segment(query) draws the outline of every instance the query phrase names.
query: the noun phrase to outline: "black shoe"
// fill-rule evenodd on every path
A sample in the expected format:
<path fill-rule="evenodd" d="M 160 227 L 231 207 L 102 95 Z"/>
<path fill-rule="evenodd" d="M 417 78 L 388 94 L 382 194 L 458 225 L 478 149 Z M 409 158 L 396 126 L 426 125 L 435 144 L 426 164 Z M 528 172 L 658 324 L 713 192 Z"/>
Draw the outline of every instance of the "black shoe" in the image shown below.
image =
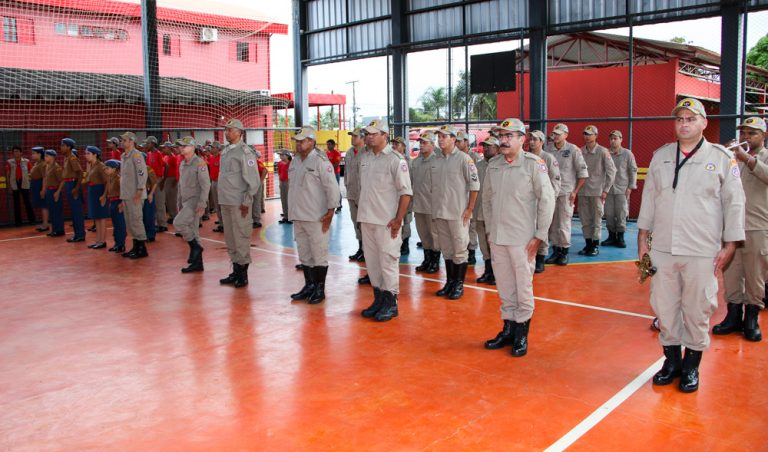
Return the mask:
<path fill-rule="evenodd" d="M 555 264 L 555 263 L 559 256 L 561 252 L 561 248 L 556 246 L 552 246 L 552 251 L 551 255 L 547 258 L 545 260 L 545 264 Z"/>
<path fill-rule="evenodd" d="M 337 208 L 336 207 L 335 213 L 338 214 L 342 212 L 342 208 L 341 206 Z"/>
<path fill-rule="evenodd" d="M 139 242 L 135 239 L 132 239 L 132 246 L 130 250 L 126 252 L 122 253 L 122 257 L 128 258 L 129 257 L 134 254 L 135 254 L 137 246 L 137 242 Z"/>
<path fill-rule="evenodd" d="M 110 252 L 117 252 L 121 253 L 125 251 L 125 247 L 123 245 L 119 245 L 115 244 L 115 245 L 107 250 Z"/>
<path fill-rule="evenodd" d="M 425 273 L 432 274 L 439 272 L 440 263 L 440 259 L 441 253 L 440 251 L 431 250 L 432 258 L 430 261 L 429 266 L 425 271 Z"/>
<path fill-rule="evenodd" d="M 534 273 L 543 273 L 545 270 L 545 257 L 546 256 L 537 254 L 535 258 L 535 269 Z"/>
<path fill-rule="evenodd" d="M 624 236 L 625 232 L 617 232 L 616 235 L 616 241 L 614 245 L 615 247 L 620 248 L 626 248 L 627 246 L 625 242 Z"/>
<path fill-rule="evenodd" d="M 134 254 L 130 256 L 127 256 L 131 259 L 138 259 L 148 257 L 148 252 L 145 243 L 145 241 L 137 240 L 138 244 L 137 248 Z"/>
<path fill-rule="evenodd" d="M 608 238 L 600 243 L 603 246 L 614 246 L 616 243 L 616 233 L 611 231 L 608 231 Z"/>
<path fill-rule="evenodd" d="M 477 283 L 487 283 L 489 279 L 490 275 L 492 275 L 492 263 L 490 259 L 485 259 L 484 264 L 484 271 L 482 275 L 478 278 L 476 280 Z"/>
<path fill-rule="evenodd" d="M 40 226 L 35 228 L 35 231 L 42 232 L 48 231 L 51 228 L 47 226 L 46 227 Z"/>
<path fill-rule="evenodd" d="M 62 231 L 57 231 L 59 232 L 51 232 L 46 236 L 53 237 L 60 237 L 65 235 L 66 234 Z"/>
<path fill-rule="evenodd" d="M 294 222 L 289 220 L 285 222 L 287 223 L 286 224 L 292 225 L 293 223 Z"/>
<path fill-rule="evenodd" d="M 101 249 L 106 248 L 106 243 L 104 242 L 97 242 L 99 243 L 95 243 L 89 246 L 89 248 L 94 249 Z"/>
<path fill-rule="evenodd" d="M 69 243 L 74 243 L 81 242 L 85 241 L 85 238 L 81 237 L 72 237 L 65 240 Z"/>
<path fill-rule="evenodd" d="M 560 252 L 557 258 L 554 263 L 559 266 L 565 266 L 568 264 L 569 258 L 568 259 L 569 248 L 564 247 L 560 247 L 559 250 Z"/>
<path fill-rule="evenodd" d="M 371 282 L 368 274 L 367 274 L 362 277 L 357 280 L 359 281 L 357 281 L 359 285 L 371 284 Z"/>
<path fill-rule="evenodd" d="M 599 244 L 598 240 L 593 240 L 591 241 L 592 245 L 590 249 L 589 249 L 587 254 L 585 255 L 589 257 L 594 257 L 599 255 Z"/>
<path fill-rule="evenodd" d="M 591 239 L 585 239 L 585 246 L 576 254 L 581 255 L 586 255 L 589 251 L 591 247 Z"/>
<path fill-rule="evenodd" d="M 423 250 L 424 258 L 421 264 L 415 268 L 415 271 L 425 271 L 429 268 L 429 264 L 431 259 L 431 255 L 432 251 L 430 250 Z"/>
<path fill-rule="evenodd" d="M 407 238 L 403 238 L 400 250 L 400 255 L 403 256 L 407 255 L 410 253 L 409 244 L 409 239 Z"/>
<path fill-rule="evenodd" d="M 236 263 L 233 263 L 233 271 L 226 277 L 222 279 L 219 280 L 220 284 L 225 285 L 233 284 L 236 282 L 237 278 L 237 274 L 239 273 L 240 265 Z"/>
<path fill-rule="evenodd" d="M 374 294 L 374 300 L 372 304 L 367 308 L 361 311 L 361 315 L 366 318 L 373 318 L 378 312 L 381 308 L 383 304 L 383 300 L 381 296 L 381 290 L 375 287 L 373 288 Z"/>
<path fill-rule="evenodd" d="M 178 237 L 182 237 L 182 233 L 178 232 L 174 232 L 174 236 Z"/>
<path fill-rule="evenodd" d="M 527 354 L 528 346 L 528 335 L 531 319 L 521 323 L 518 323 L 514 331 L 514 340 L 512 349 L 511 354 L 516 357 L 521 357 Z"/>
<path fill-rule="evenodd" d="M 711 332 L 716 335 L 724 335 L 736 332 L 741 332 L 743 328 L 744 304 L 728 303 L 727 306 L 727 311 L 725 319 L 720 323 L 714 326 Z"/>
<path fill-rule="evenodd" d="M 497 334 L 495 338 L 488 340 L 484 343 L 484 347 L 491 350 L 503 348 L 505 346 L 514 344 L 514 334 L 517 324 L 517 323 L 511 320 L 503 320 L 503 329 Z"/>
<path fill-rule="evenodd" d="M 452 260 L 445 259 L 446 275 L 446 281 L 444 286 L 439 290 L 436 293 L 437 296 L 445 296 L 451 293 L 453 287 L 454 269 L 455 266 Z"/>
<path fill-rule="evenodd" d="M 172 217 L 168 219 L 167 222 L 167 223 L 172 225 L 173 223 L 174 218 Z"/>
<path fill-rule="evenodd" d="M 698 370 L 702 356 L 702 351 L 697 351 L 686 348 L 684 357 L 682 363 L 682 368 L 679 386 L 680 391 L 687 393 L 696 392 L 699 386 L 699 370 Z"/>
<path fill-rule="evenodd" d="M 154 237 L 148 237 L 146 241 L 150 243 L 152 243 L 156 241 L 156 238 Z"/>
<path fill-rule="evenodd" d="M 660 332 L 660 327 L 659 318 L 657 317 L 655 317 L 651 323 L 650 328 L 651 330 L 656 332 Z"/>
<path fill-rule="evenodd" d="M 267 212 L 266 211 L 265 209 L 261 209 L 261 213 L 263 214 Z"/>
<path fill-rule="evenodd" d="M 168 230 L 168 228 L 163 226 L 158 226 L 156 230 L 158 231 L 156 232 L 167 232 Z"/>
<path fill-rule="evenodd" d="M 302 269 L 304 278 L 304 285 L 299 292 L 290 295 L 291 300 L 304 300 L 309 298 L 313 294 L 314 290 L 313 272 L 311 267 L 304 266 Z"/>
<path fill-rule="evenodd" d="M 758 321 L 760 308 L 756 305 L 746 305 L 745 308 L 743 328 L 743 333 L 745 338 L 750 341 L 755 342 L 761 341 L 762 336 Z"/>
<path fill-rule="evenodd" d="M 375 314 L 374 319 L 379 322 L 389 321 L 393 318 L 398 316 L 397 295 L 391 292 L 385 291 L 381 291 L 382 305 L 378 312 Z"/>
<path fill-rule="evenodd" d="M 284 224 L 286 221 L 285 219 L 281 219 L 277 222 L 280 224 Z"/>
<path fill-rule="evenodd" d="M 262 226 L 263 225 L 259 222 L 253 222 L 252 227 L 255 228 L 261 228 Z"/>
<path fill-rule="evenodd" d="M 196 239 L 194 239 L 188 242 L 190 247 L 190 255 L 189 266 L 181 269 L 181 273 L 185 273 L 200 272 L 204 270 L 202 255 L 204 250 L 200 245 Z"/>
<path fill-rule="evenodd" d="M 358 240 L 359 246 L 357 251 L 352 255 L 348 256 L 350 260 L 354 261 L 358 261 L 363 254 L 362 244 L 362 240 Z"/>
<path fill-rule="evenodd" d="M 421 241 L 419 241 L 416 243 L 416 247 L 419 248 L 423 248 L 423 245 Z"/>
<path fill-rule="evenodd" d="M 314 283 L 314 289 L 308 300 L 307 304 L 316 304 L 320 303 L 325 299 L 325 295 L 324 290 L 328 267 L 326 266 L 317 266 L 312 268 L 312 279 Z"/>
<path fill-rule="evenodd" d="M 212 229 L 212 232 L 223 233 L 224 231 L 223 226 L 220 225 Z"/>
<path fill-rule="evenodd" d="M 453 300 L 458 300 L 463 296 L 464 292 L 463 288 L 467 270 L 468 266 L 467 262 L 460 264 L 454 264 L 454 284 L 449 294 L 448 295 L 448 299 Z"/>
<path fill-rule="evenodd" d="M 96 227 L 95 225 L 90 227 L 86 230 L 89 232 L 96 232 Z"/>
<path fill-rule="evenodd" d="M 236 280 L 234 283 L 234 288 L 241 288 L 247 286 L 249 282 L 247 272 L 250 264 L 244 264 L 239 266 L 240 272 L 236 276 Z"/>
<path fill-rule="evenodd" d="M 653 384 L 661 386 L 670 384 L 673 380 L 681 375 L 682 369 L 682 357 L 681 346 L 677 345 L 663 347 L 664 354 L 666 358 L 661 369 L 653 376 Z"/>
<path fill-rule="evenodd" d="M 208 221 L 210 219 L 209 215 L 206 214 L 201 217 L 202 221 Z"/>
<path fill-rule="evenodd" d="M 468 252 L 467 264 L 472 265 L 476 264 L 476 254 L 474 249 L 469 249 Z"/>
<path fill-rule="evenodd" d="M 299 263 L 300 264 L 296 264 L 295 267 L 296 270 L 303 270 L 304 268 L 303 264 Z"/>

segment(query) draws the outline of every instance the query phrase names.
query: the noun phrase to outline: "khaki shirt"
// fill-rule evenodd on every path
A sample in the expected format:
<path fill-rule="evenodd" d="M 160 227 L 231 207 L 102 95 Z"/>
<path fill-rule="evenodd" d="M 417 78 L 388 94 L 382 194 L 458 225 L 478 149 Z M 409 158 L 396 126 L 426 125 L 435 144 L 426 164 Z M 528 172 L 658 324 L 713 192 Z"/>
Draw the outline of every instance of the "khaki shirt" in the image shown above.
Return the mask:
<path fill-rule="evenodd" d="M 413 159 L 411 163 L 411 177 L 413 193 L 413 197 L 412 208 L 413 212 L 423 214 L 432 214 L 431 199 L 432 184 L 431 169 L 433 163 L 437 157 L 434 151 L 427 157 L 420 155 Z"/>
<path fill-rule="evenodd" d="M 89 168 L 86 175 L 86 182 L 90 185 L 100 185 L 105 184 L 107 180 L 107 176 L 105 170 L 105 164 L 100 161 L 96 161 L 96 163 L 92 164 Z"/>
<path fill-rule="evenodd" d="M 553 188 L 554 194 L 557 199 L 561 191 L 561 178 L 559 164 L 555 157 L 552 153 L 546 152 L 542 149 L 540 154 L 531 153 L 539 158 L 544 160 L 547 166 L 549 178 Z"/>
<path fill-rule="evenodd" d="M 357 150 L 357 154 L 354 147 L 350 147 L 347 151 L 344 158 L 345 165 L 344 174 L 344 181 L 346 189 L 346 195 L 347 199 L 357 201 L 360 195 L 360 164 L 361 154 L 367 150 L 364 146 Z"/>
<path fill-rule="evenodd" d="M 34 165 L 30 173 L 30 178 L 33 180 L 44 179 L 46 169 L 44 160 L 41 159 Z"/>
<path fill-rule="evenodd" d="M 197 155 L 193 155 L 189 161 L 182 159 L 179 168 L 178 197 L 178 207 L 190 207 L 194 209 L 205 208 L 207 204 L 211 183 L 207 164 L 202 158 Z"/>
<path fill-rule="evenodd" d="M 78 157 L 70 154 L 68 157 L 65 157 L 63 167 L 62 177 L 65 179 L 71 179 L 73 178 L 77 180 L 82 177 L 83 173 Z"/>
<path fill-rule="evenodd" d="M 121 176 L 120 193 L 120 198 L 124 200 L 132 200 L 135 194 L 139 191 L 140 199 L 146 199 L 147 195 L 146 190 L 147 169 L 146 164 L 142 155 L 138 150 L 135 149 L 130 152 L 126 152 L 122 154 L 120 172 Z"/>
<path fill-rule="evenodd" d="M 480 189 L 476 201 L 473 213 L 473 218 L 477 221 L 484 221 L 482 200 L 483 190 L 483 186 L 486 174 L 486 172 L 489 162 L 483 159 L 476 162 L 477 172 L 479 181 Z"/>
<path fill-rule="evenodd" d="M 288 170 L 290 185 L 288 193 L 288 219 L 291 220 L 319 222 L 329 209 L 335 209 L 339 204 L 339 187 L 336 181 L 334 168 L 324 152 L 316 148 L 302 161 L 298 153 L 292 160 Z"/>
<path fill-rule="evenodd" d="M 358 221 L 377 225 L 386 225 L 397 216 L 400 199 L 403 195 L 412 196 L 413 192 L 407 163 L 401 155 L 394 151 L 388 144 L 378 155 L 371 150 L 364 152 L 360 164 L 361 188 L 358 211 Z"/>
<path fill-rule="evenodd" d="M 639 229 L 647 230 L 653 233 L 652 248 L 672 255 L 687 256 L 714 257 L 720 251 L 722 242 L 744 241 L 744 192 L 741 184 L 738 166 L 731 153 L 719 145 L 709 143 L 705 140 L 700 149 L 679 171 L 677 189 L 672 188 L 676 163 L 677 143 L 670 143 L 657 150 L 652 159 L 645 181 L 640 212 L 637 223 Z"/>
<path fill-rule="evenodd" d="M 576 146 L 570 143 L 566 142 L 562 149 L 558 150 L 553 143 L 549 143 L 545 150 L 553 154 L 557 160 L 560 171 L 561 183 L 561 190 L 558 196 L 564 196 L 573 192 L 578 179 L 589 177 L 588 169 L 581 152 Z"/>
<path fill-rule="evenodd" d="M 756 155 L 757 161 L 754 170 L 750 170 L 745 163 L 741 162 L 738 164 L 740 171 L 742 183 L 746 198 L 745 211 L 745 230 L 749 231 L 756 230 L 768 230 L 768 149 L 763 148 Z"/>
<path fill-rule="evenodd" d="M 232 206 L 251 205 L 261 186 L 261 182 L 257 165 L 257 157 L 249 146 L 241 140 L 237 143 L 227 145 L 221 153 L 219 177 L 217 187 L 219 204 Z"/>
<path fill-rule="evenodd" d="M 625 148 L 621 148 L 617 153 L 613 153 L 613 151 L 609 150 L 610 154 L 616 168 L 616 175 L 609 194 L 625 194 L 627 189 L 636 189 L 637 170 L 637 166 L 635 158 L 631 151 Z"/>
<path fill-rule="evenodd" d="M 22 180 L 21 187 L 17 187 L 16 172 L 16 167 L 17 163 L 15 159 L 8 159 L 9 171 L 9 183 L 12 190 L 18 190 L 19 188 L 26 189 L 30 189 L 29 164 L 29 160 L 25 158 L 21 158 L 20 162 L 21 166 L 22 176 Z"/>
<path fill-rule="evenodd" d="M 57 163 L 55 162 L 49 166 L 46 166 L 44 180 L 43 184 L 43 188 L 53 187 L 57 189 L 63 180 L 62 175 L 62 167 Z"/>
<path fill-rule="evenodd" d="M 114 198 L 118 198 L 120 195 L 120 174 L 116 172 L 111 175 L 107 175 L 107 180 L 105 188 L 105 196 L 107 199 Z"/>
<path fill-rule="evenodd" d="M 483 186 L 483 206 L 486 229 L 489 234 L 489 241 L 497 245 L 508 246 L 525 246 L 534 237 L 543 241 L 547 240 L 549 228 L 553 217 L 555 205 L 555 197 L 545 161 L 534 154 L 522 151 L 512 163 L 508 163 L 504 157 L 490 159 Z"/>
<path fill-rule="evenodd" d="M 436 158 L 431 165 L 432 193 L 431 203 L 433 219 L 458 220 L 462 218 L 462 214 L 468 208 L 469 192 L 477 192 L 480 188 L 479 178 L 477 174 L 477 168 L 471 157 L 455 147 L 447 156 L 440 149 L 436 149 Z"/>
<path fill-rule="evenodd" d="M 587 165 L 589 176 L 582 188 L 579 192 L 579 196 L 601 196 L 603 192 L 608 193 L 612 187 L 616 174 L 616 168 L 607 148 L 597 144 L 591 151 L 585 146 L 581 148 L 582 155 Z"/>

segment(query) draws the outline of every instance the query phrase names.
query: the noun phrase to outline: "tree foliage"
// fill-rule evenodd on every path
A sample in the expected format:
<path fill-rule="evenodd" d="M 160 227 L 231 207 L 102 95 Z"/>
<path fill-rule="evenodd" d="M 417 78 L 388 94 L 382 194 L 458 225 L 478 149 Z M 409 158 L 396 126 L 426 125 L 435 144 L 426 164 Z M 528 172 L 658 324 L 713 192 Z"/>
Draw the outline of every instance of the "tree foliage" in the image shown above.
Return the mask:
<path fill-rule="evenodd" d="M 496 119 L 496 93 L 470 94 L 468 84 L 469 74 L 462 71 L 449 99 L 446 88 L 442 87 L 431 87 L 426 90 L 419 99 L 420 107 L 409 109 L 409 117 L 411 121 L 418 122 L 443 121 L 449 120 L 465 119 L 467 104 L 469 108 L 469 119 Z M 451 107 L 451 118 L 448 118 L 449 102 Z"/>
<path fill-rule="evenodd" d="M 318 123 L 316 115 L 314 117 L 309 123 L 318 130 L 330 130 L 339 129 L 339 116 L 337 110 L 334 108 L 329 108 L 322 112 L 320 116 L 320 125 L 318 128 Z"/>
<path fill-rule="evenodd" d="M 751 49 L 749 51 L 747 55 L 747 63 L 767 69 L 768 69 L 768 34 L 760 39 L 756 45 Z"/>

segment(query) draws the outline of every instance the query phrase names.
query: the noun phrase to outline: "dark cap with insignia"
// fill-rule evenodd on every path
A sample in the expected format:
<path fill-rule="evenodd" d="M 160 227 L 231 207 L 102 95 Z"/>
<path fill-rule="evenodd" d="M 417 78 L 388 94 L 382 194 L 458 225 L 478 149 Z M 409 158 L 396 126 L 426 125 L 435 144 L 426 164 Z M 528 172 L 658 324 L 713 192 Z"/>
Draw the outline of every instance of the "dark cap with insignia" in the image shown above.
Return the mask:
<path fill-rule="evenodd" d="M 89 153 L 94 154 L 100 157 L 102 150 L 96 146 L 90 145 L 86 147 L 85 151 Z"/>
<path fill-rule="evenodd" d="M 61 144 L 63 144 L 67 145 L 71 148 L 74 148 L 76 145 L 76 141 L 70 138 L 65 138 L 61 140 Z"/>
<path fill-rule="evenodd" d="M 115 169 L 119 169 L 121 165 L 121 164 L 120 160 L 112 159 L 108 160 L 105 163 L 106 166 Z"/>
<path fill-rule="evenodd" d="M 37 153 L 41 155 L 44 155 L 45 153 L 45 148 L 42 146 L 35 146 L 31 148 L 32 151 Z"/>
<path fill-rule="evenodd" d="M 46 149 L 44 152 L 46 156 L 50 156 L 55 157 L 57 156 L 57 152 L 55 150 L 51 149 Z"/>

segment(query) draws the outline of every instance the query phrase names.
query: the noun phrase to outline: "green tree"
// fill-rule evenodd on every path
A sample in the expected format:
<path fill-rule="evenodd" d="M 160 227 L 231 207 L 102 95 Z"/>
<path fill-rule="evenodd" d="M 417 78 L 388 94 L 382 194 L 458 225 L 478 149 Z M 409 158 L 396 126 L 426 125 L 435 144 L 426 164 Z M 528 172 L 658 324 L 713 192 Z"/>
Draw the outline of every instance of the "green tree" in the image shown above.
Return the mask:
<path fill-rule="evenodd" d="M 334 108 L 330 108 L 321 113 L 320 120 L 320 125 L 318 128 L 318 123 L 316 117 L 310 121 L 310 124 L 318 130 L 333 130 L 339 128 L 339 118 L 337 110 Z"/>
<path fill-rule="evenodd" d="M 681 44 L 691 44 L 692 42 L 693 41 L 689 41 L 684 37 L 677 36 L 670 39 L 670 42 Z"/>
<path fill-rule="evenodd" d="M 465 108 L 468 103 L 469 109 L 469 120 L 482 119 L 496 119 L 496 93 L 489 93 L 469 94 L 469 87 L 467 82 L 470 78 L 470 72 L 460 71 L 458 81 L 455 88 L 452 92 L 452 100 L 451 100 L 453 119 L 464 119 L 466 113 Z"/>
<path fill-rule="evenodd" d="M 760 39 L 756 45 L 751 49 L 749 51 L 747 55 L 747 63 L 752 65 L 757 66 L 768 69 L 768 34 Z"/>
<path fill-rule="evenodd" d="M 409 120 L 415 122 L 428 122 L 434 120 L 434 118 L 424 112 L 423 109 L 410 107 L 409 110 Z"/>
<path fill-rule="evenodd" d="M 429 87 L 421 97 L 420 100 L 424 114 L 428 116 L 429 120 L 442 120 L 447 119 L 448 101 L 445 87 L 434 88 L 436 87 Z"/>

